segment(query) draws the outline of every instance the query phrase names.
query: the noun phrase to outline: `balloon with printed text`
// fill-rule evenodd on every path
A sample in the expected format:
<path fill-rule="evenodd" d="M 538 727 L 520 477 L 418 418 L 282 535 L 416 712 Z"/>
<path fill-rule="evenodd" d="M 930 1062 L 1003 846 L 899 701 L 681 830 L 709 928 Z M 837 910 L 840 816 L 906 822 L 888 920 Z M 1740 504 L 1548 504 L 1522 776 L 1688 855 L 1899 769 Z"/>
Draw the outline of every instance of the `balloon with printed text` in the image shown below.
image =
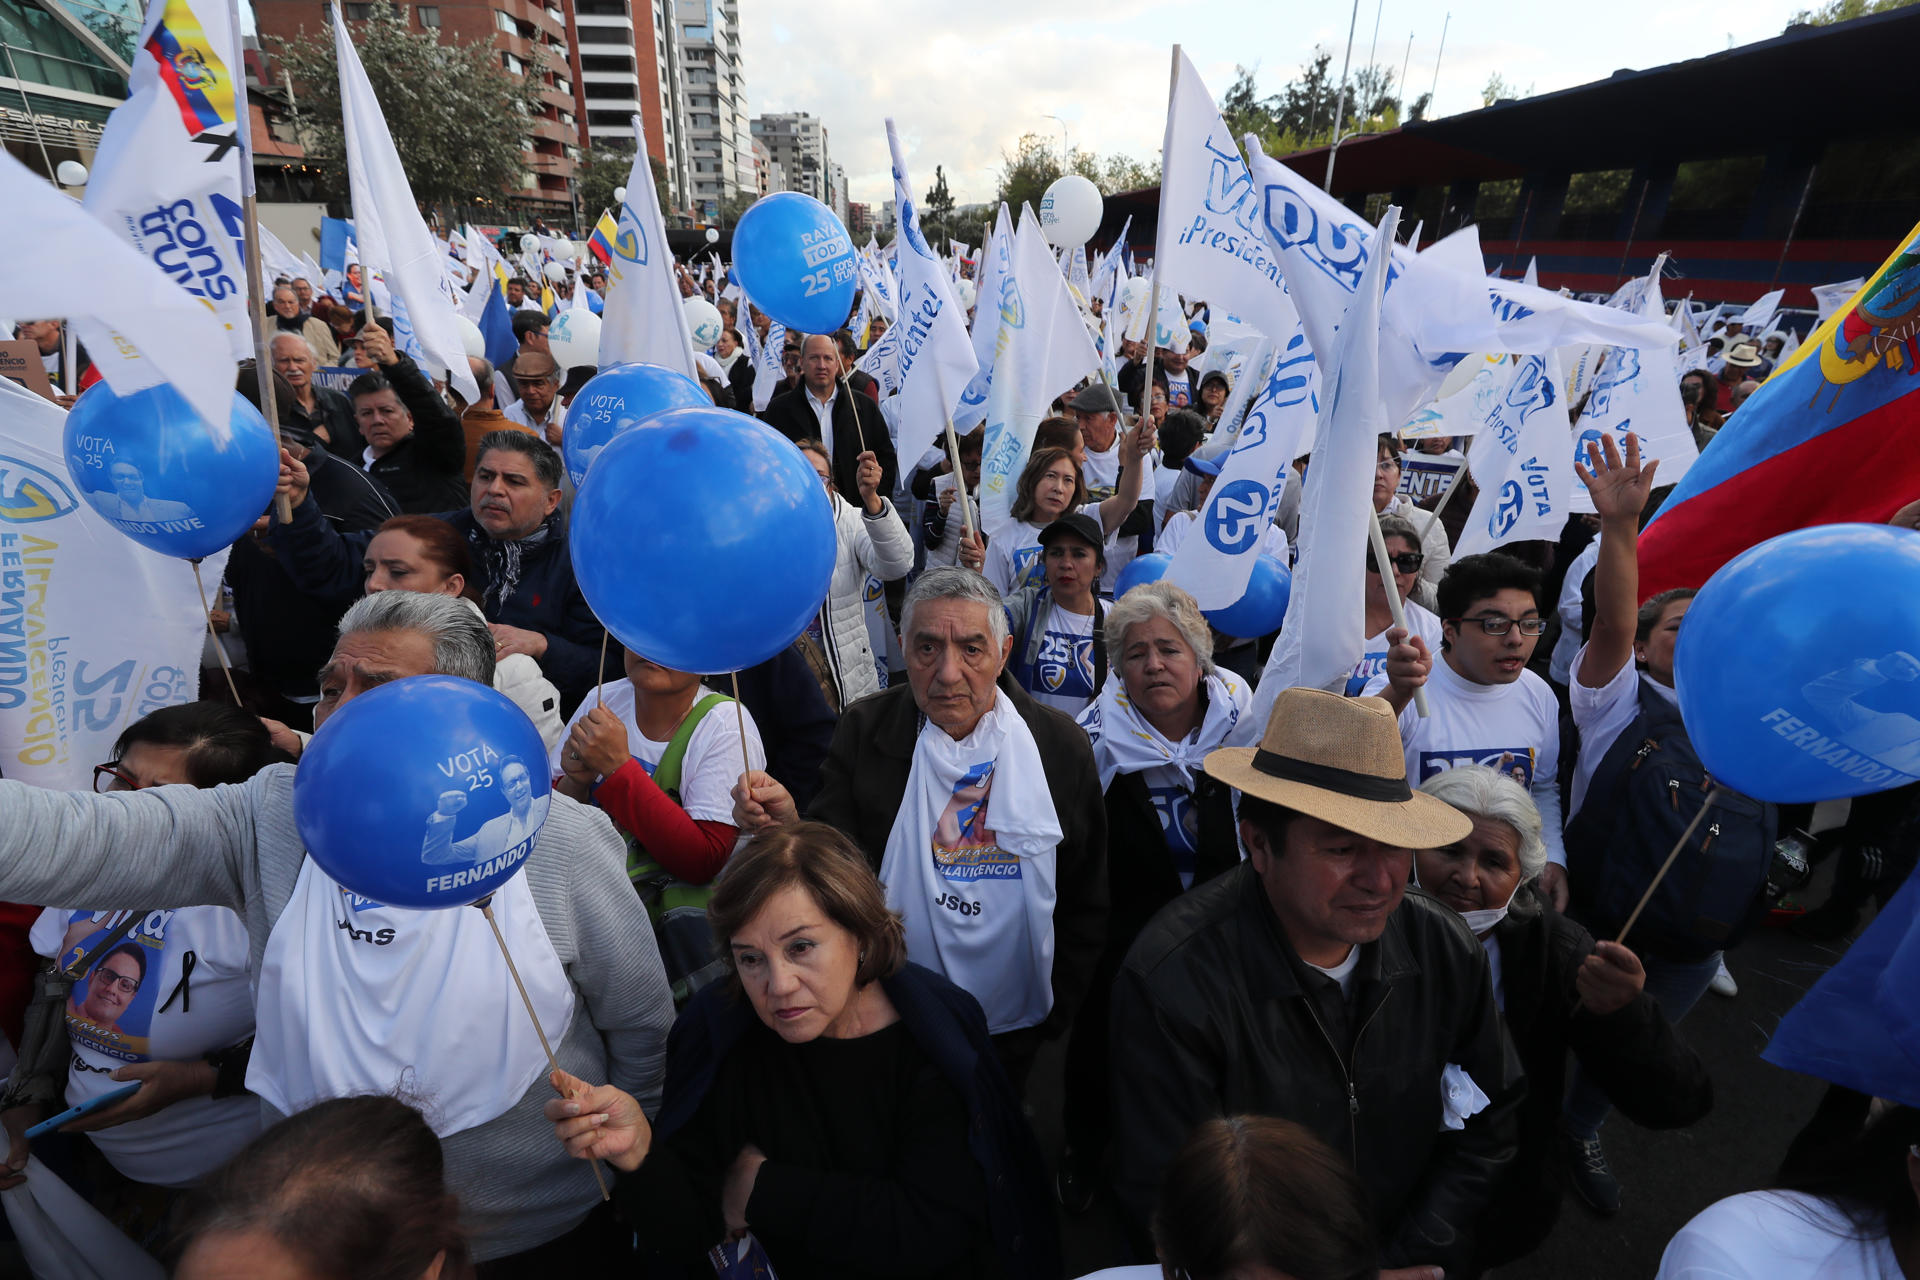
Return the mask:
<path fill-rule="evenodd" d="M 1236 604 L 1219 609 L 1203 611 L 1203 615 L 1216 630 L 1235 639 L 1255 639 L 1278 631 L 1284 619 L 1290 596 L 1291 576 L 1289 570 L 1277 557 L 1263 553 L 1256 557 L 1246 592 Z"/>
<path fill-rule="evenodd" d="M 1172 554 L 1164 552 L 1153 552 L 1135 557 L 1124 566 L 1116 576 L 1113 598 L 1117 601 L 1134 587 L 1159 580 L 1165 575 L 1172 563 Z"/>
<path fill-rule="evenodd" d="M 717 344 L 724 326 L 723 318 L 715 306 L 701 297 L 684 299 L 683 307 L 689 337 L 693 348 L 696 352 L 708 350 Z"/>
<path fill-rule="evenodd" d="M 598 454 L 618 435 L 669 409 L 712 406 L 712 399 L 698 383 L 676 371 L 645 363 L 615 365 L 594 376 L 575 396 L 568 409 L 562 437 L 562 459 L 575 489 L 583 482 Z"/>
<path fill-rule="evenodd" d="M 759 199 L 741 216 L 732 233 L 733 273 L 756 307 L 788 328 L 805 333 L 829 333 L 845 324 L 852 308 L 859 270 L 852 242 L 840 220 L 823 203 L 799 192 L 782 192 Z"/>
<path fill-rule="evenodd" d="M 577 367 L 598 365 L 602 318 L 587 306 L 561 310 L 550 323 L 548 341 L 550 353 L 563 372 Z"/>
<path fill-rule="evenodd" d="M 710 404 L 660 413 L 615 436 L 599 454 L 578 490 L 571 514 L 570 547 L 575 576 L 589 606 L 616 639 L 642 657 L 670 669 L 709 675 L 757 665 L 788 647 L 818 614 L 828 590 L 836 556 L 836 535 L 829 495 L 808 460 L 789 440 L 754 418 Z"/>
<path fill-rule="evenodd" d="M 1079 174 L 1067 174 L 1055 180 L 1043 194 L 1038 214 L 1045 239 L 1055 248 L 1072 249 L 1085 244 L 1098 229 L 1104 208 L 1104 201 L 1098 189 L 1090 180 Z"/>
<path fill-rule="evenodd" d="M 169 383 L 121 397 L 103 382 L 83 393 L 67 415 L 62 442 L 69 475 L 85 500 L 97 513 L 134 541 L 164 555 L 196 560 L 233 544 L 268 510 L 278 478 L 278 451 L 270 428 L 255 407 L 235 392 L 227 425 L 232 436 L 223 447 L 216 443 L 208 426 Z"/>
<path fill-rule="evenodd" d="M 1716 782 L 1755 798 L 1782 803 L 1816 802 L 1874 793 L 1920 780 L 1920 533 L 1882 525 L 1836 524 L 1797 530 L 1760 543 L 1718 569 L 1688 604 L 1677 637 L 1672 671 L 1682 717 L 1699 759 Z"/>
<path fill-rule="evenodd" d="M 302 841 L 319 868 L 350 893 L 380 905 L 421 909 L 457 908 L 481 901 L 513 875 L 526 859 L 551 805 L 551 787 L 543 738 L 523 711 L 491 686 L 455 676 L 424 674 L 378 686 L 339 707 L 321 725 L 306 748 L 293 784 L 294 819 Z"/>

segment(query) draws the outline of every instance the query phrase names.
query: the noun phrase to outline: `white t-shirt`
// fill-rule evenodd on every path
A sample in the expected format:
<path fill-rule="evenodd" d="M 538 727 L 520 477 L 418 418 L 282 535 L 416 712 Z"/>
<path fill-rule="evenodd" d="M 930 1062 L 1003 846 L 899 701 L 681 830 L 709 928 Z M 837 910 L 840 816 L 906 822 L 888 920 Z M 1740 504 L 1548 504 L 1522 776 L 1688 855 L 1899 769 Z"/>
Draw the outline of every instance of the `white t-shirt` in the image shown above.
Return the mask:
<path fill-rule="evenodd" d="M 1557 700 L 1545 680 L 1526 670 L 1514 684 L 1478 685 L 1458 675 L 1443 655 L 1436 654 L 1426 687 L 1430 715 L 1423 720 L 1411 699 L 1399 717 L 1410 785 L 1417 786 L 1446 769 L 1464 764 L 1485 764 L 1507 773 L 1527 786 L 1542 819 L 1542 836 L 1551 862 L 1566 865 L 1557 784 L 1559 732 Z M 1387 684 L 1384 672 L 1369 683 L 1366 693 L 1377 693 Z"/>
<path fill-rule="evenodd" d="M 719 705 L 710 710 L 693 731 L 682 761 L 679 792 L 682 809 L 695 821 L 734 822 L 730 790 L 744 768 L 738 717 L 733 706 Z M 640 733 L 634 713 L 635 698 L 632 685 L 624 680 L 604 686 L 605 707 L 618 716 L 627 728 L 629 751 L 651 777 L 669 743 L 650 739 Z M 764 751 L 753 717 L 742 708 L 747 732 L 747 756 L 753 769 L 765 769 Z M 558 777 L 566 738 L 565 734 L 550 756 L 550 769 Z M 591 696 L 583 702 L 568 725 L 568 733 L 596 704 Z M 694 701 L 717 691 L 701 686 Z"/>
<path fill-rule="evenodd" d="M 1096 452 L 1088 447 L 1083 475 L 1089 495 L 1096 503 L 1117 493 L 1120 469 L 1118 433 L 1106 451 Z M 1118 573 L 1139 554 L 1139 535 L 1115 536 L 1107 538 L 1103 551 L 1108 566 L 1099 584 L 1102 591 L 1111 594 L 1117 581 Z M 1162 478 L 1155 455 L 1149 453 L 1142 461 L 1145 471 L 1140 492 L 1142 500 L 1157 500 Z M 1156 542 L 1155 550 L 1168 550 Z M 1098 520 L 1098 511 L 1092 513 Z"/>
<path fill-rule="evenodd" d="M 1582 684 L 1577 675 L 1587 647 L 1582 645 L 1569 669 L 1573 676 L 1569 685 L 1571 711 L 1581 739 L 1569 797 L 1568 822 L 1580 812 L 1588 789 L 1601 761 L 1639 714 L 1640 706 L 1638 692 L 1642 675 L 1630 657 L 1606 685 L 1596 690 Z M 1673 690 L 1649 679 L 1648 683 L 1656 693 L 1673 703 L 1677 697 Z"/>
<path fill-rule="evenodd" d="M 1571 684 L 1569 673 L 1575 657 L 1583 645 L 1582 634 L 1584 618 L 1582 587 L 1585 578 L 1596 567 L 1601 540 L 1597 536 L 1569 567 L 1556 608 L 1562 629 L 1550 659 L 1550 677 L 1562 686 Z"/>
<path fill-rule="evenodd" d="M 75 1105 L 126 1086 L 108 1077 L 118 1067 L 151 1061 L 193 1061 L 245 1039 L 254 1029 L 249 940 L 239 915 L 224 907 L 198 906 L 153 911 L 94 963 L 87 977 L 74 985 L 66 1014 L 70 1046 L 67 1103 Z M 222 1100 L 204 1096 L 184 1099 L 146 1117 L 91 1132 L 88 1136 L 121 1174 L 136 1181 L 171 1187 L 191 1185 L 222 1164 L 262 1130 L 260 1099 L 243 1094 Z M 29 934 L 37 953 L 67 963 L 98 948 L 125 913 L 57 910 L 43 911 Z M 102 965 L 109 974 L 138 979 L 137 991 L 93 990 L 95 982 L 114 983 L 114 976 L 100 977 Z M 144 966 L 116 952 L 135 947 Z"/>
<path fill-rule="evenodd" d="M 1366 640 L 1362 657 L 1356 665 L 1344 691 L 1347 696 L 1357 696 L 1378 678 L 1383 680 L 1386 672 L 1385 664 L 1388 647 L 1386 636 L 1392 625 Z M 1438 663 L 1442 639 L 1442 627 L 1439 618 L 1429 610 L 1409 599 L 1402 602 L 1410 633 L 1421 638 Z"/>
<path fill-rule="evenodd" d="M 1166 371 L 1168 387 L 1168 404 L 1170 409 L 1188 407 L 1193 404 L 1193 383 L 1191 371 L 1184 371 L 1176 375 Z"/>
<path fill-rule="evenodd" d="M 1155 551 L 1172 554 L 1182 543 L 1197 525 L 1198 512 L 1188 510 L 1170 514 L 1155 542 Z M 1289 547 L 1285 532 L 1276 522 L 1268 527 L 1262 541 L 1261 553 L 1277 557 L 1284 566 L 1289 563 Z"/>
<path fill-rule="evenodd" d="M 1094 684 L 1093 641 L 1094 616 L 1076 614 L 1056 607 L 1048 610 L 1046 627 L 1033 667 L 1022 672 L 1024 687 L 1038 701 L 1072 716 L 1078 716 L 1099 692 Z M 1016 652 L 1016 660 L 1024 654 Z"/>
<path fill-rule="evenodd" d="M 1362 947 L 1355 945 L 1350 947 L 1347 957 L 1338 965 L 1330 968 L 1307 963 L 1309 967 L 1333 980 L 1339 985 L 1343 998 L 1350 997 L 1355 974 Z"/>
<path fill-rule="evenodd" d="M 1030 585 L 1039 585 L 1045 582 L 1045 570 L 1038 537 L 1045 525 L 1026 521 L 1015 521 L 989 540 L 983 573 L 1005 598 Z M 1098 503 L 1088 503 L 1079 510 L 1098 522 L 1100 518 Z M 1111 569 L 1113 551 L 1111 540 L 1105 552 Z"/>
<path fill-rule="evenodd" d="M 1798 1192 L 1757 1190 L 1721 1199 L 1698 1214 L 1672 1238 L 1663 1256 L 1656 1280 L 1905 1280 L 1885 1227 L 1861 1240 L 1852 1223 L 1832 1202 Z"/>

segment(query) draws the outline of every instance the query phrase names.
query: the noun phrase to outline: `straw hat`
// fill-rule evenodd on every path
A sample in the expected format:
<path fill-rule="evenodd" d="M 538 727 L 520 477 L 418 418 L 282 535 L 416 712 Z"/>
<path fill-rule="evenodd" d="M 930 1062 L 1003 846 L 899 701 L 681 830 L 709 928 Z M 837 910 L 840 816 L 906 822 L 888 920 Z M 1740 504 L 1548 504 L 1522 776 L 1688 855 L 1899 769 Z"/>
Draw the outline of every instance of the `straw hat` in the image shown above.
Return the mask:
<path fill-rule="evenodd" d="M 1246 794 L 1316 818 L 1396 848 L 1437 848 L 1464 839 L 1472 830 L 1471 819 L 1436 798 L 1409 788 L 1397 718 L 1387 702 L 1377 697 L 1349 698 L 1320 690 L 1298 687 L 1285 690 L 1277 696 L 1260 748 L 1220 748 L 1208 754 L 1203 765 L 1209 775 Z"/>
<path fill-rule="evenodd" d="M 1755 368 L 1762 362 L 1757 345 L 1753 342 L 1744 340 L 1735 344 L 1726 356 L 1726 364 L 1738 368 Z"/>

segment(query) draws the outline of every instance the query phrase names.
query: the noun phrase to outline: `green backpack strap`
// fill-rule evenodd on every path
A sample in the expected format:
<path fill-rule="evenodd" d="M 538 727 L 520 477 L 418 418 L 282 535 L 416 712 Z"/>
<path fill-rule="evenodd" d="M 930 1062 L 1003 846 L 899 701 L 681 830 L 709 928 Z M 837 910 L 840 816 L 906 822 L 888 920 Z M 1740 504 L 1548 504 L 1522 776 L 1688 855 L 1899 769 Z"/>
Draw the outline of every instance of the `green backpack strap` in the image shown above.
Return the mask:
<path fill-rule="evenodd" d="M 680 794 L 681 774 L 686 753 L 692 736 L 705 717 L 717 707 L 732 700 L 725 695 L 711 692 L 698 699 L 676 730 L 651 775 L 654 783 L 678 805 L 682 803 Z M 637 886 L 667 875 L 647 853 L 631 835 L 628 840 L 628 874 Z M 668 887 L 663 883 L 654 890 L 656 897 Z"/>

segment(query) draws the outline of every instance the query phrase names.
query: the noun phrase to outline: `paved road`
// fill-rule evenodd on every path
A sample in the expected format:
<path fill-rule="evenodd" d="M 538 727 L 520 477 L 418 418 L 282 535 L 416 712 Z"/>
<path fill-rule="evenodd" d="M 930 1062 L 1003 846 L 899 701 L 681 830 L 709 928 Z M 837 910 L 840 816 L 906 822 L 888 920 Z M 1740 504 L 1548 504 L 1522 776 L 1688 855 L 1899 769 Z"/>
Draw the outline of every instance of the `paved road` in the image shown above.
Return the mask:
<path fill-rule="evenodd" d="M 1654 1275 L 1666 1241 L 1698 1211 L 1723 1196 L 1765 1185 L 1793 1137 L 1811 1115 L 1824 1090 L 1822 1083 L 1772 1067 L 1757 1056 L 1780 1017 L 1840 954 L 1840 947 L 1810 943 L 1783 930 L 1761 929 L 1730 958 L 1741 993 L 1731 1000 L 1708 994 L 1682 1024 L 1683 1033 L 1707 1061 L 1715 1086 L 1715 1107 L 1706 1119 L 1686 1131 L 1650 1132 L 1616 1116 L 1603 1130 L 1611 1163 L 1624 1188 L 1624 1205 L 1617 1217 L 1602 1220 L 1569 1195 L 1556 1230 L 1538 1254 L 1500 1270 L 1497 1280 L 1617 1280 Z M 1082 1217 L 1061 1220 L 1069 1277 L 1129 1261 L 1114 1243 L 1120 1238 L 1115 1208 L 1103 1200 Z M 1050 1160 L 1058 1152 L 1059 1052 L 1053 1045 L 1037 1066 L 1033 1084 L 1037 1131 Z"/>

